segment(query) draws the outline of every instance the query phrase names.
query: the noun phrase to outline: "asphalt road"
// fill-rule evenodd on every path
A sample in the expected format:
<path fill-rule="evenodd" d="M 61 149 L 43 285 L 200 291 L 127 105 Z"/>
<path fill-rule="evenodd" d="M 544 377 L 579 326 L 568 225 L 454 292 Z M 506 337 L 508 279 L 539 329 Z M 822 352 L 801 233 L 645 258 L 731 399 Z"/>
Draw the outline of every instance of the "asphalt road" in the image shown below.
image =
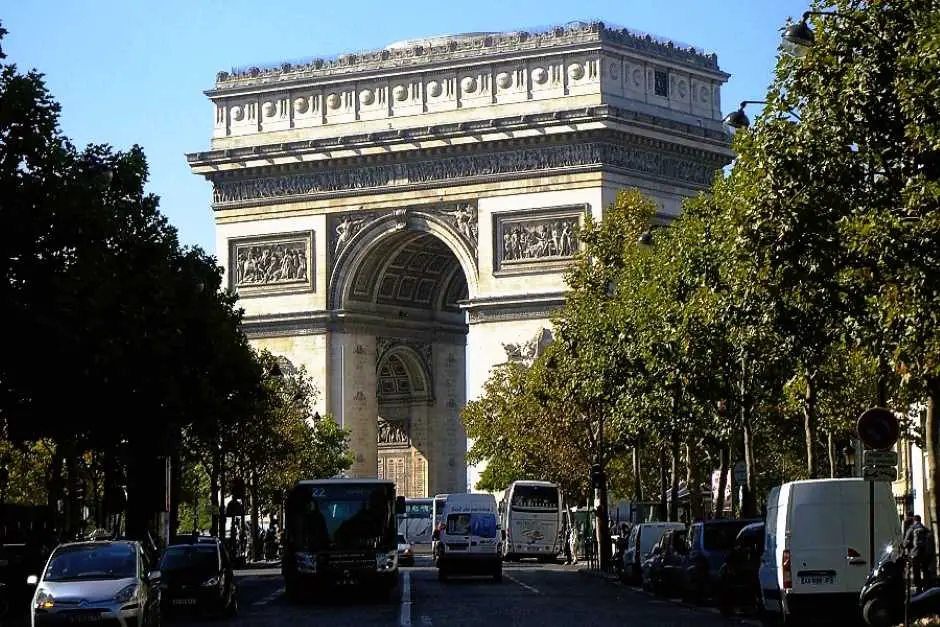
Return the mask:
<path fill-rule="evenodd" d="M 401 583 L 398 594 L 389 602 L 364 601 L 354 594 L 333 598 L 321 604 L 294 604 L 285 599 L 281 575 L 277 569 L 238 571 L 241 612 L 237 618 L 212 623 L 230 622 L 234 627 L 287 625 L 291 627 L 304 627 L 308 625 L 405 627 L 502 625 L 524 627 L 544 627 L 565 626 L 580 627 L 621 625 L 668 627 L 725 627 L 756 622 L 724 619 L 712 608 L 687 606 L 677 601 L 655 598 L 639 590 L 580 571 L 578 566 L 546 565 L 523 563 L 505 564 L 503 582 L 495 583 L 489 578 L 454 578 L 440 583 L 429 559 L 419 557 L 416 566 L 401 569 Z M 166 623 L 167 627 L 185 627 L 205 625 L 205 621 L 175 619 Z"/>

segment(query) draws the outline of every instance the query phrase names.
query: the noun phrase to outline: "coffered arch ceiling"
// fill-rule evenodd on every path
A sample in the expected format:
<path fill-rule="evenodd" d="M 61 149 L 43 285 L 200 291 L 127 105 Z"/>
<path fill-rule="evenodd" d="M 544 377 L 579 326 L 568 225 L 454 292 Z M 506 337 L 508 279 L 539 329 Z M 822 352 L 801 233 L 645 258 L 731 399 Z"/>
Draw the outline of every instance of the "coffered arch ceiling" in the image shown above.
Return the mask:
<path fill-rule="evenodd" d="M 454 253 L 437 236 L 424 232 L 408 232 L 384 240 L 376 246 L 358 268 L 353 278 L 350 301 L 436 311 L 459 312 L 458 302 L 468 296 L 467 279 Z"/>

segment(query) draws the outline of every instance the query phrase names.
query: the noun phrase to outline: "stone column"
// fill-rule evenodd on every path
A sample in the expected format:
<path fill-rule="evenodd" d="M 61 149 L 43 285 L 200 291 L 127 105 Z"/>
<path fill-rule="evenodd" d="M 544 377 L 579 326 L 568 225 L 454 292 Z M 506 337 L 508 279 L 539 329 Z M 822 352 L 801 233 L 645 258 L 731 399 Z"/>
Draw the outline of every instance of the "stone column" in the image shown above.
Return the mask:
<path fill-rule="evenodd" d="M 460 413 L 466 401 L 465 372 L 465 346 L 440 342 L 433 345 L 432 355 L 434 370 L 435 415 L 431 422 L 434 445 L 431 463 L 433 470 L 430 479 L 434 493 L 456 493 L 465 492 L 467 488 L 466 471 L 466 439 Z"/>
<path fill-rule="evenodd" d="M 355 460 L 347 475 L 356 478 L 374 478 L 377 473 L 377 418 L 378 412 L 376 394 L 376 348 L 375 337 L 357 333 L 336 333 L 331 336 L 330 346 L 331 358 L 330 388 L 331 392 L 330 403 L 332 412 L 341 426 L 350 431 L 350 448 Z"/>

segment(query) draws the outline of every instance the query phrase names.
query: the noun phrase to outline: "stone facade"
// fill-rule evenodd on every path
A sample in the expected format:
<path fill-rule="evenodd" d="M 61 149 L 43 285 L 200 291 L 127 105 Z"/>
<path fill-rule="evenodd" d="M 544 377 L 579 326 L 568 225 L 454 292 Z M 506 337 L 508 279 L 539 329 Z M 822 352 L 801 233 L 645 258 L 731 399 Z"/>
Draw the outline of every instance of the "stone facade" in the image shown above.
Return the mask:
<path fill-rule="evenodd" d="M 548 316 L 564 299 L 563 272 L 579 249 L 578 230 L 588 214 L 599 219 L 620 188 L 636 186 L 658 201 L 663 222 L 678 214 L 681 200 L 700 191 L 732 157 L 721 122 L 720 87 L 729 76 L 719 70 L 715 56 L 599 23 L 579 23 L 538 32 L 482 33 L 402 42 L 374 52 L 218 74 L 215 87 L 206 92 L 215 109 L 210 150 L 187 155 L 192 170 L 212 182 L 219 258 L 246 311 L 245 330 L 253 342 L 307 369 L 321 390 L 317 411 L 332 413 L 350 432 L 356 459 L 352 475 L 393 477 L 402 493 L 415 496 L 465 490 L 468 486 L 460 408 L 479 393 L 493 365 L 512 359 L 530 358 L 547 338 Z"/>

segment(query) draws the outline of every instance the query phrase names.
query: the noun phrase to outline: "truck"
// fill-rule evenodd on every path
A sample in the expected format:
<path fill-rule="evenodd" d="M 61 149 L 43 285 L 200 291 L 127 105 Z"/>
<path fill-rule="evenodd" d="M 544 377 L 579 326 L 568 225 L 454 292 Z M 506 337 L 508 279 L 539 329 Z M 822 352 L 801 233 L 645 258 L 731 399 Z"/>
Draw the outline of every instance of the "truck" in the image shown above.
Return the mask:
<path fill-rule="evenodd" d="M 397 497 L 395 485 L 392 481 L 357 479 L 300 480 L 289 490 L 285 500 L 283 575 L 287 596 L 293 600 L 315 598 L 335 587 L 359 585 L 387 599 L 398 584 L 397 515 L 405 513 L 404 497 Z"/>
<path fill-rule="evenodd" d="M 436 563 L 439 579 L 443 581 L 453 574 L 480 574 L 489 575 L 497 582 L 502 581 L 502 544 L 505 538 L 504 532 L 499 528 L 496 498 L 491 494 L 449 494 L 444 505 L 441 528 L 434 532 L 438 547 Z"/>

